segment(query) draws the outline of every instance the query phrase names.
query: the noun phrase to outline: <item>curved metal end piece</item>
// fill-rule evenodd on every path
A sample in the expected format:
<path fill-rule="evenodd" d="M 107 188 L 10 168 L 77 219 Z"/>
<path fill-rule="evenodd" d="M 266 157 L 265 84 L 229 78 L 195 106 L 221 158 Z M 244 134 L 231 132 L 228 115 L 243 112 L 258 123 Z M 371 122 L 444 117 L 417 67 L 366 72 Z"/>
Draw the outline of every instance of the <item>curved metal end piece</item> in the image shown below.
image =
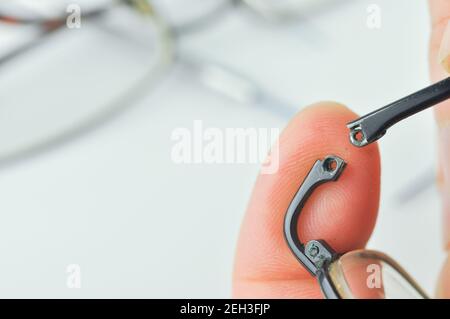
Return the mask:
<path fill-rule="evenodd" d="M 350 141 L 354 146 L 361 147 L 365 146 L 369 144 L 369 142 L 366 137 L 366 135 L 359 124 L 350 124 L 346 126 L 350 129 L 349 135 Z"/>
<path fill-rule="evenodd" d="M 311 240 L 306 244 L 305 249 L 305 253 L 308 258 L 314 263 L 317 268 L 321 268 L 325 262 L 330 262 L 334 257 L 334 251 L 324 241 L 320 240 Z"/>
<path fill-rule="evenodd" d="M 309 173 L 298 190 L 289 206 L 285 217 L 284 230 L 286 240 L 289 247 L 296 257 L 312 275 L 315 275 L 324 262 L 333 258 L 334 252 L 324 241 L 311 241 L 305 246 L 299 239 L 297 228 L 298 221 L 301 211 L 305 204 L 307 199 L 315 188 L 324 183 L 330 181 L 334 181 L 338 179 L 344 169 L 346 164 L 344 160 L 338 156 L 330 155 L 323 159 L 316 161 Z"/>

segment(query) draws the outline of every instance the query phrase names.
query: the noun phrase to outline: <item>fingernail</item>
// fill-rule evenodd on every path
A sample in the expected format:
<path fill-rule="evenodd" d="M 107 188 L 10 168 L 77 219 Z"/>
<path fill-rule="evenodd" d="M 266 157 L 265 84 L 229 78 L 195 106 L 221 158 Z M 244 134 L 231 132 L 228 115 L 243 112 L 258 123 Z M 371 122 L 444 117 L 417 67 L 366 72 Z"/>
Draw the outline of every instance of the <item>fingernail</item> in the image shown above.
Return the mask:
<path fill-rule="evenodd" d="M 444 33 L 440 47 L 439 52 L 439 63 L 443 66 L 446 71 L 450 73 L 450 21 L 449 21 L 445 30 Z"/>
<path fill-rule="evenodd" d="M 444 244 L 445 248 L 450 248 L 450 182 L 450 125 L 445 126 L 440 128 L 440 163 L 442 171 L 442 186 L 441 191 L 443 207 L 443 236 Z"/>

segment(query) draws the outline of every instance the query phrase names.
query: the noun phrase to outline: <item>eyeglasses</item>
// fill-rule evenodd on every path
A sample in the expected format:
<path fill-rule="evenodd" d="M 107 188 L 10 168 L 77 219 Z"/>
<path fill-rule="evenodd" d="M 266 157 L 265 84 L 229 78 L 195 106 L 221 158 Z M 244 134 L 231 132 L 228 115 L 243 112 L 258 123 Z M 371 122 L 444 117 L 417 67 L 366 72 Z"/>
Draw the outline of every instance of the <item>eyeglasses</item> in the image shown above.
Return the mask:
<path fill-rule="evenodd" d="M 324 240 L 312 240 L 305 244 L 300 241 L 297 226 L 301 210 L 304 206 L 308 197 L 316 187 L 324 183 L 337 180 L 343 171 L 346 164 L 342 158 L 331 155 L 324 159 L 316 161 L 303 183 L 294 197 L 287 211 L 284 226 L 284 234 L 289 247 L 299 261 L 318 281 L 324 296 L 330 299 L 419 299 L 428 298 L 426 294 L 399 264 L 385 254 L 370 250 L 359 250 L 348 252 L 344 254 L 337 254 Z"/>
<path fill-rule="evenodd" d="M 2 89 L 2 116 L 0 120 L 0 164 L 6 164 L 64 143 L 94 129 L 138 102 L 140 98 L 157 86 L 175 63 L 182 66 L 199 84 L 221 96 L 243 105 L 255 106 L 287 119 L 295 113 L 297 109 L 271 93 L 251 77 L 231 67 L 180 49 L 175 43 L 182 37 L 201 29 L 216 21 L 232 8 L 241 7 L 264 19 L 277 22 L 283 20 L 289 15 L 292 19 L 326 3 L 339 3 L 345 0 L 287 0 L 283 1 L 263 0 L 205 0 L 189 3 L 183 0 L 76 0 L 80 9 L 81 27 L 70 30 L 68 20 L 72 13 L 69 0 L 3 0 L 0 4 L 0 35 L 14 33 L 13 40 L 19 40 L 12 49 L 0 53 L 0 85 Z M 30 56 L 32 50 L 33 62 L 22 58 Z M 170 14 L 172 8 L 177 8 L 178 14 Z"/>

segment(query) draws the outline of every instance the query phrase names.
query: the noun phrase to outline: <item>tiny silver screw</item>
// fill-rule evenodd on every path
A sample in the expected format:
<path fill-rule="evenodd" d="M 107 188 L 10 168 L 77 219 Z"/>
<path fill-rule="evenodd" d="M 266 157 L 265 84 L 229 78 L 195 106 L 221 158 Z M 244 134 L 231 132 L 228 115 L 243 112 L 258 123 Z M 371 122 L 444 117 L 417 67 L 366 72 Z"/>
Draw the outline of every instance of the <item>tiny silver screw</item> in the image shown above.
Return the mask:
<path fill-rule="evenodd" d="M 316 257 L 319 253 L 320 249 L 319 251 L 319 248 L 314 244 L 310 246 L 308 250 L 308 254 L 312 257 Z"/>

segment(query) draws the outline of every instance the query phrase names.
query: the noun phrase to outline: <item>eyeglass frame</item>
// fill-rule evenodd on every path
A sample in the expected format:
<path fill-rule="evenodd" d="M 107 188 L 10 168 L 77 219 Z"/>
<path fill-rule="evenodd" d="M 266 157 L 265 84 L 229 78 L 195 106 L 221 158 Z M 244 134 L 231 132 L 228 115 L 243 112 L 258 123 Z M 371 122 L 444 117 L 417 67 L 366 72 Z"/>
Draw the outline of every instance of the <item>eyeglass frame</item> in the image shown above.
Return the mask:
<path fill-rule="evenodd" d="M 319 284 L 324 297 L 328 299 L 343 299 L 329 274 L 329 266 L 340 258 L 344 254 L 339 254 L 324 240 L 310 240 L 305 244 L 300 241 L 297 227 L 300 214 L 308 198 L 317 187 L 327 182 L 333 181 L 337 181 L 345 168 L 346 163 L 341 157 L 330 155 L 321 160 L 317 160 L 304 180 L 302 184 L 293 198 L 286 212 L 284 223 L 284 236 L 289 247 L 297 259 L 308 271 L 313 276 L 317 278 Z M 426 294 L 407 273 L 402 270 L 399 265 L 389 259 L 384 258 L 384 262 L 388 263 L 396 271 L 402 274 L 407 281 L 424 300 L 429 298 Z"/>

